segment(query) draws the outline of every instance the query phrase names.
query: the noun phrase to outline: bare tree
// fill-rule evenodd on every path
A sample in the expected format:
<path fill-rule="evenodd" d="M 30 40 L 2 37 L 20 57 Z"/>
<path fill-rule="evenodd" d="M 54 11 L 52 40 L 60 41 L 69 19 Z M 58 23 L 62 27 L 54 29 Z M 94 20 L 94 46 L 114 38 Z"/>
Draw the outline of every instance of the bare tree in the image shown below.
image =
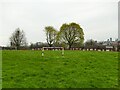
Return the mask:
<path fill-rule="evenodd" d="M 85 42 L 86 47 L 87 46 L 94 46 L 95 45 L 95 41 L 92 39 L 88 40 Z"/>
<path fill-rule="evenodd" d="M 11 47 L 15 47 L 18 51 L 19 50 L 21 46 L 26 46 L 27 44 L 25 35 L 24 31 L 19 29 L 18 27 L 13 33 L 11 37 L 10 38 L 10 43 Z"/>
<path fill-rule="evenodd" d="M 56 29 L 55 29 L 51 26 L 47 26 L 46 28 L 45 26 L 45 31 L 47 39 L 46 37 L 46 39 L 49 46 L 52 47 L 53 45 L 54 43 L 55 45 L 57 33 Z"/>

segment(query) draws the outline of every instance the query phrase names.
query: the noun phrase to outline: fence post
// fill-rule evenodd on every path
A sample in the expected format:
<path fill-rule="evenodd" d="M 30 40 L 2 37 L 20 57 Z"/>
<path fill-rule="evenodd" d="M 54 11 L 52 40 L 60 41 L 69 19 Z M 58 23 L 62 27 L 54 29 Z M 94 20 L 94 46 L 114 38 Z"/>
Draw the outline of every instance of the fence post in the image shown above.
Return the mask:
<path fill-rule="evenodd" d="M 42 49 L 42 58 L 44 55 L 44 46 Z"/>
<path fill-rule="evenodd" d="M 62 56 L 64 56 L 64 48 L 62 48 Z"/>

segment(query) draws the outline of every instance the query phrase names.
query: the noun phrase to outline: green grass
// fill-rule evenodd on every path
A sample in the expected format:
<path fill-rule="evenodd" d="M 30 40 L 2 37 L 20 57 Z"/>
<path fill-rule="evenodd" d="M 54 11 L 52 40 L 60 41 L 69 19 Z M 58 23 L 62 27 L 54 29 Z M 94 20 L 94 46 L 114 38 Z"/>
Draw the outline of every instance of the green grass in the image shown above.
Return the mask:
<path fill-rule="evenodd" d="M 22 50 L 24 51 L 3 51 L 2 54 L 2 76 L 3 80 L 2 85 L 3 88 L 114 88 L 118 87 L 118 53 L 116 52 L 106 52 L 88 51 L 65 51 L 65 55 L 61 57 L 61 51 L 45 51 L 45 55 L 43 58 L 41 55 L 41 51 L 26 51 Z"/>

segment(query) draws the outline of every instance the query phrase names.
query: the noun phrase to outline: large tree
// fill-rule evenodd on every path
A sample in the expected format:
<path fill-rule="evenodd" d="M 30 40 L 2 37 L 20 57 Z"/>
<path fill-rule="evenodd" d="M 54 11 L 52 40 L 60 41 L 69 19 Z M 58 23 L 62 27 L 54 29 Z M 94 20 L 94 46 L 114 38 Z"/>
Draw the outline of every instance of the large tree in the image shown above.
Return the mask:
<path fill-rule="evenodd" d="M 46 26 L 45 29 L 46 36 L 47 38 L 46 39 L 49 46 L 52 47 L 53 45 L 53 43 L 54 45 L 56 41 L 57 31 L 54 27 L 50 26 Z"/>
<path fill-rule="evenodd" d="M 10 42 L 11 46 L 17 48 L 15 49 L 19 50 L 21 46 L 26 46 L 26 44 L 27 44 L 25 35 L 24 31 L 19 29 L 18 27 L 13 33 L 11 37 L 10 38 Z"/>
<path fill-rule="evenodd" d="M 84 34 L 83 30 L 80 26 L 79 24 L 74 23 L 66 24 L 67 23 L 63 24 L 60 28 L 60 32 L 58 33 L 59 41 L 66 43 L 69 47 L 69 50 L 73 44 L 76 43 L 83 43 L 84 39 Z"/>

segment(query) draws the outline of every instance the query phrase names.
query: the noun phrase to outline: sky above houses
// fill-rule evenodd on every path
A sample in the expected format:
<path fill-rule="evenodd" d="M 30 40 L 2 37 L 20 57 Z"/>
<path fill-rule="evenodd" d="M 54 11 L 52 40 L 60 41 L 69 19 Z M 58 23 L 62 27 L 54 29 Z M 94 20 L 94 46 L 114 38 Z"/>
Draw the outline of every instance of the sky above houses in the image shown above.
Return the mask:
<path fill-rule="evenodd" d="M 60 30 L 59 29 L 63 23 L 68 23 L 75 22 L 79 24 L 83 29 L 85 35 L 85 41 L 89 39 L 93 39 L 99 41 L 104 41 L 111 37 L 113 40 L 117 38 L 118 38 L 118 1 L 120 0 L 1 0 L 0 3 L 0 46 L 4 46 L 9 45 L 9 38 L 16 28 L 18 28 L 18 27 L 25 32 L 28 43 L 34 42 L 32 43 L 39 42 L 46 42 L 46 38 L 44 30 L 45 25 L 46 26 L 52 26 L 58 30 Z"/>

